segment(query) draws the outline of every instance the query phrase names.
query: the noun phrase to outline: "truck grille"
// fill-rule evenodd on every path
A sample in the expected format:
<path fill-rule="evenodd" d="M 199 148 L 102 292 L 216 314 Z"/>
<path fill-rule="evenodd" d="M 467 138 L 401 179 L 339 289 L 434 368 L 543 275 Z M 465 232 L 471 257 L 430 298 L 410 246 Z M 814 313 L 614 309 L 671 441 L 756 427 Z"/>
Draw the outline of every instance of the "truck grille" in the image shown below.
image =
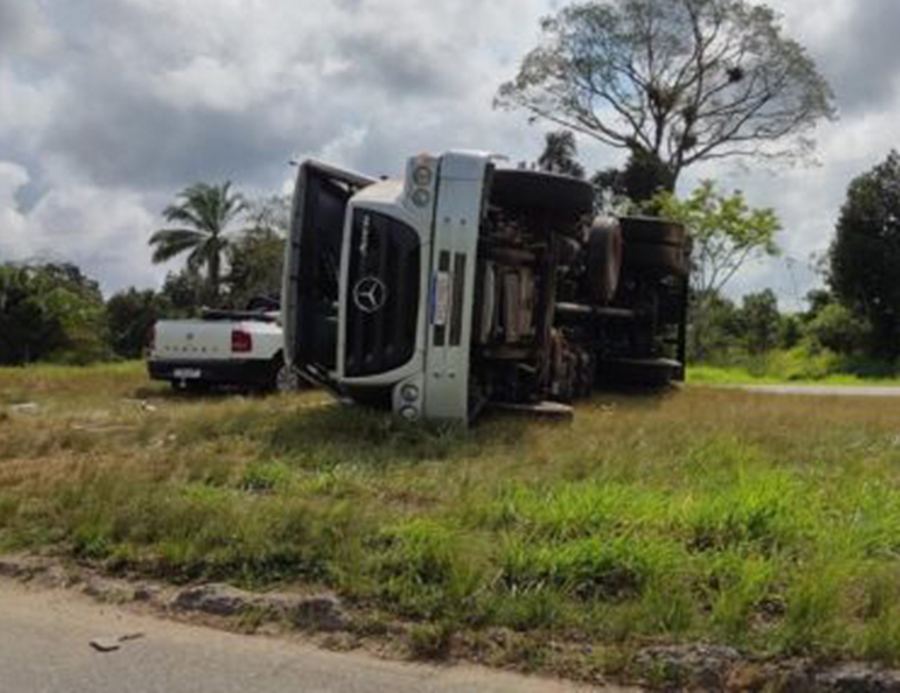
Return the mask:
<path fill-rule="evenodd" d="M 346 316 L 345 373 L 346 377 L 362 377 L 387 372 L 406 364 L 414 355 L 420 293 L 420 263 L 421 247 L 419 237 L 412 228 L 388 216 L 365 210 L 356 210 L 353 217 Z"/>

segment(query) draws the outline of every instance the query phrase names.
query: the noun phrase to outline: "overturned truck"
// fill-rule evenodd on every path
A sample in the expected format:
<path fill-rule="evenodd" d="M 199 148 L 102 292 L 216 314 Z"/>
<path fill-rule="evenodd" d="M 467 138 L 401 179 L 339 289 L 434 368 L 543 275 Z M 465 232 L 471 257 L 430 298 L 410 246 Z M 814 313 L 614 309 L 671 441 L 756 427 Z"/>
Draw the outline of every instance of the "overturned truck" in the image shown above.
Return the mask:
<path fill-rule="evenodd" d="M 357 402 L 390 408 L 406 418 L 469 422 L 487 405 L 538 406 L 548 402 L 567 403 L 607 384 L 660 386 L 683 377 L 688 263 L 685 229 L 676 223 L 649 217 L 594 217 L 594 188 L 584 181 L 543 172 L 498 168 L 489 154 L 451 151 L 440 156 L 420 155 L 409 159 L 403 180 L 374 179 L 309 160 L 299 167 L 286 258 L 282 302 L 286 364 L 297 373 Z"/>

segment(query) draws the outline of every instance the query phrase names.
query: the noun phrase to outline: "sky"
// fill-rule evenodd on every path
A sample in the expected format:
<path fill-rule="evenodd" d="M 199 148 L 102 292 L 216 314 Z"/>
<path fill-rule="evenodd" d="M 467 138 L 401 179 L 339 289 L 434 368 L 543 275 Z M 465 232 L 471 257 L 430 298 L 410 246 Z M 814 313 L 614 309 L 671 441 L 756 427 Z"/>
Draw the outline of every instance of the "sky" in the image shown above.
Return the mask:
<path fill-rule="evenodd" d="M 458 148 L 489 150 L 506 155 L 513 162 L 536 159 L 549 125 L 529 123 L 525 113 L 492 108 L 497 87 L 516 73 L 520 59 L 540 41 L 539 20 L 562 6 L 556 0 L 145 0 L 0 0 L 0 261 L 67 261 L 76 263 L 109 294 L 129 286 L 158 287 L 172 265 L 152 266 L 147 239 L 164 224 L 160 213 L 178 191 L 195 182 L 231 181 L 250 197 L 288 191 L 294 173 L 289 161 L 313 157 L 375 175 L 399 173 L 407 155 Z M 772 287 L 785 309 L 802 309 L 805 292 L 822 283 L 813 266 L 827 248 L 849 181 L 881 161 L 900 140 L 900 45 L 894 31 L 900 24 L 900 4 L 895 0 L 770 0 L 787 34 L 804 45 L 835 92 L 840 118 L 817 129 L 817 166 L 789 167 L 757 162 L 719 162 L 690 169 L 679 181 L 679 193 L 687 193 L 702 178 L 715 177 L 725 190 L 741 189 L 752 206 L 774 208 L 783 222 L 781 258 L 750 263 L 732 282 L 732 296 Z M 589 170 L 621 163 L 622 154 L 583 138 L 579 140 L 581 158 Z"/>

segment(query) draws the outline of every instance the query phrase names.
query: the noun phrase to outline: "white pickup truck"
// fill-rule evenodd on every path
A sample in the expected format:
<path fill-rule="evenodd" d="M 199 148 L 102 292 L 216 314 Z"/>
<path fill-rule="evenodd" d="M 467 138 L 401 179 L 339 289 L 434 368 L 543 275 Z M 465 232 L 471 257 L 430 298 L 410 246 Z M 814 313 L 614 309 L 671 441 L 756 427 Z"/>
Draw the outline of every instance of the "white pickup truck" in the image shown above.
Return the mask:
<path fill-rule="evenodd" d="M 200 319 L 166 320 L 158 321 L 153 328 L 147 363 L 149 375 L 152 379 L 169 381 L 175 389 L 202 391 L 215 386 L 231 386 L 254 390 L 273 389 L 277 386 L 279 372 L 282 367 L 283 335 L 278 311 L 226 311 L 206 310 Z"/>

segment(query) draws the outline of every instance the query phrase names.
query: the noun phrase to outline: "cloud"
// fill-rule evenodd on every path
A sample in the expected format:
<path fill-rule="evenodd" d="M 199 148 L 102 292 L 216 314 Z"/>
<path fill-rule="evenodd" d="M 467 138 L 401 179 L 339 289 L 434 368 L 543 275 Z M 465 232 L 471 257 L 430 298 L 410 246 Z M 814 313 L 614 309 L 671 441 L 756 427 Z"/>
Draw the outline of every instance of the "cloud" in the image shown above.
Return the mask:
<path fill-rule="evenodd" d="M 45 195 L 29 210 L 24 210 L 18 200 L 19 193 L 30 181 L 30 175 L 24 167 L 12 162 L 0 161 L 0 261 L 75 262 L 90 275 L 100 277 L 104 288 L 108 290 L 133 284 L 144 285 L 157 283 L 164 271 L 134 260 L 147 255 L 147 240 L 157 221 L 147 210 L 144 202 L 138 194 L 81 185 L 53 189 Z"/>
<path fill-rule="evenodd" d="M 158 283 L 164 268 L 150 266 L 146 237 L 161 222 L 160 211 L 178 190 L 196 181 L 230 180 L 251 193 L 289 189 L 289 159 L 312 156 L 375 175 L 399 173 L 408 154 L 454 148 L 491 149 L 517 161 L 536 158 L 548 124 L 528 125 L 524 114 L 491 109 L 497 85 L 515 75 L 518 62 L 539 39 L 539 18 L 558 9 L 558 0 L 445 0 L 425 4 L 401 0 L 135 0 L 0 0 L 0 161 L 0 251 L 23 257 L 44 254 L 81 263 L 110 290 Z M 768 171 L 754 163 L 742 171 L 728 165 L 706 166 L 683 180 L 685 191 L 699 176 L 716 175 L 726 187 L 742 187 L 753 205 L 774 207 L 786 225 L 781 244 L 791 256 L 803 260 L 826 247 L 848 181 L 883 157 L 893 142 L 900 141 L 898 83 L 900 52 L 891 31 L 900 21 L 900 6 L 891 0 L 771 0 L 783 14 L 787 33 L 805 45 L 835 89 L 844 120 L 819 130 L 822 168 Z M 806 268 L 789 273 L 781 261 L 750 266 L 734 283 L 738 291 L 775 285 L 785 297 L 802 293 L 818 280 Z M 614 165 L 622 155 L 581 139 L 582 152 L 589 169 Z"/>
<path fill-rule="evenodd" d="M 14 54 L 28 53 L 33 54 L 47 47 L 52 39 L 52 35 L 45 23 L 43 15 L 38 3 L 31 0 L 0 0 L 0 60 Z"/>

